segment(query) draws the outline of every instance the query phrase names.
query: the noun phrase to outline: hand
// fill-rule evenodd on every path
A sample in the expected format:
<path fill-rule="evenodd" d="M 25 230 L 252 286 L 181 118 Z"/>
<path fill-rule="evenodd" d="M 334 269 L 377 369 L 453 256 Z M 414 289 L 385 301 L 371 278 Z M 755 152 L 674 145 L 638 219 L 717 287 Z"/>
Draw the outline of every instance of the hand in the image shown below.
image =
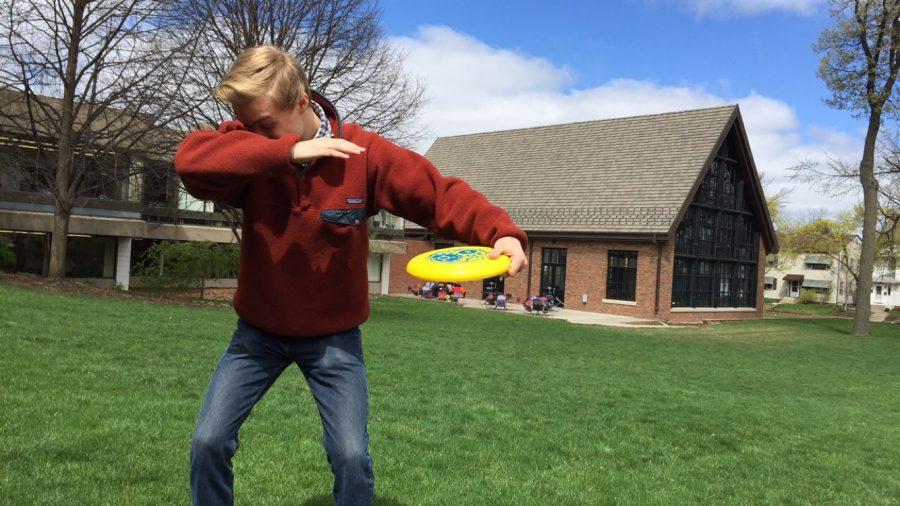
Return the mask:
<path fill-rule="evenodd" d="M 508 236 L 498 239 L 494 244 L 493 249 L 489 255 L 489 258 L 496 259 L 502 254 L 509 255 L 511 262 L 508 274 L 511 277 L 515 276 L 522 267 L 527 266 L 528 263 L 520 242 L 516 237 Z"/>
<path fill-rule="evenodd" d="M 323 137 L 299 142 L 293 145 L 291 149 L 291 161 L 296 164 L 312 161 L 318 158 L 327 156 L 346 159 L 353 155 L 362 153 L 366 149 L 347 140 L 341 139 Z"/>

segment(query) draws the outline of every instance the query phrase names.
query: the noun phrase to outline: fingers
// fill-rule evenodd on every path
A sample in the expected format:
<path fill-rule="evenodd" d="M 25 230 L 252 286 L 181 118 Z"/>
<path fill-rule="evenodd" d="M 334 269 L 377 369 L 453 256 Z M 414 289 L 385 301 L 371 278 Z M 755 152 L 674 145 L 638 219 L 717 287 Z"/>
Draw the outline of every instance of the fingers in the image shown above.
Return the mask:
<path fill-rule="evenodd" d="M 300 141 L 293 146 L 291 152 L 292 162 L 299 163 L 307 162 L 322 157 L 332 157 L 346 159 L 353 155 L 358 155 L 365 151 L 365 148 L 344 139 L 324 138 L 319 138 L 306 141 Z"/>
<path fill-rule="evenodd" d="M 318 144 L 327 151 L 345 153 L 349 155 L 358 155 L 367 149 L 357 145 L 345 139 L 321 138 L 323 139 L 315 139 L 312 141 Z M 333 155 L 325 155 L 329 157 Z"/>
<path fill-rule="evenodd" d="M 333 145 L 329 146 L 332 150 L 347 154 L 360 154 L 366 150 L 362 147 L 344 139 L 327 139 L 331 141 Z"/>
<path fill-rule="evenodd" d="M 504 254 L 510 256 L 510 267 L 508 270 L 508 276 L 515 276 L 521 269 L 525 265 L 527 265 L 527 260 L 522 249 L 520 241 L 514 237 L 507 236 L 499 239 L 495 242 L 492 250 L 488 258 L 495 259 Z"/>
<path fill-rule="evenodd" d="M 324 151 L 323 156 L 333 157 L 347 159 L 351 156 L 349 154 L 342 152 L 336 149 L 329 149 Z"/>
<path fill-rule="evenodd" d="M 511 277 L 516 275 L 526 264 L 527 266 L 527 261 L 524 254 L 515 254 L 511 256 L 511 262 L 509 270 L 509 274 Z"/>

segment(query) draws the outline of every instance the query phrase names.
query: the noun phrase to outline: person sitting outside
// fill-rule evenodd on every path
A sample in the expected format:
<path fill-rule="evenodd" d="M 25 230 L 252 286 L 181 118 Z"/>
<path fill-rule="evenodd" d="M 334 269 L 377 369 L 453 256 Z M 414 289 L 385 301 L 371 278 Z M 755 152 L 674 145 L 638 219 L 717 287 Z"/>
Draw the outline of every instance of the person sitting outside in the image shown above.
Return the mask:
<path fill-rule="evenodd" d="M 454 284 L 451 290 L 451 295 L 453 302 L 458 303 L 463 296 L 463 290 L 461 285 Z"/>
<path fill-rule="evenodd" d="M 436 299 L 439 297 L 440 287 L 439 283 L 434 282 L 436 283 L 432 283 L 431 291 L 432 299 Z"/>
<path fill-rule="evenodd" d="M 533 310 L 536 314 L 540 314 L 543 311 L 544 305 L 540 298 L 534 294 L 531 298 L 531 306 Z"/>

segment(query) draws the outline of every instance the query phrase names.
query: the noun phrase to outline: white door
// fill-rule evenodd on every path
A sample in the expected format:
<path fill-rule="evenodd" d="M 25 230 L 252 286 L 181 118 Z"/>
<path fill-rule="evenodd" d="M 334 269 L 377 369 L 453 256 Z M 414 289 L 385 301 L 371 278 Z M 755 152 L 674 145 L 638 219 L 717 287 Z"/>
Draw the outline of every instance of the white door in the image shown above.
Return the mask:
<path fill-rule="evenodd" d="M 875 293 L 874 302 L 879 303 L 881 302 L 882 298 L 882 292 L 883 288 L 882 285 L 876 285 L 875 288 Z"/>
<path fill-rule="evenodd" d="M 800 281 L 796 280 L 793 280 L 789 283 L 791 283 L 790 288 L 790 297 L 798 297 L 799 295 L 800 285 Z"/>

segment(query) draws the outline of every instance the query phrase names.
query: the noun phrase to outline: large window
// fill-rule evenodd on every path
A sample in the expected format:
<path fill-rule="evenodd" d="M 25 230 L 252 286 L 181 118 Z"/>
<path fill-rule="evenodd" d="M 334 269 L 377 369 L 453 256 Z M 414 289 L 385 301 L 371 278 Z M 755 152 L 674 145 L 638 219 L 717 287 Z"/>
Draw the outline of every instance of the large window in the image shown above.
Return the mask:
<path fill-rule="evenodd" d="M 627 301 L 635 301 L 637 270 L 637 251 L 609 251 L 608 267 L 607 274 L 607 291 L 606 298 Z"/>
<path fill-rule="evenodd" d="M 540 295 L 544 295 L 550 293 L 564 301 L 565 295 L 565 286 L 566 266 L 567 250 L 563 248 L 542 248 L 542 261 Z"/>
<path fill-rule="evenodd" d="M 672 307 L 755 307 L 759 235 L 750 206 L 750 191 L 733 137 L 728 138 L 713 161 L 682 221 L 676 233 L 672 299 Z"/>

